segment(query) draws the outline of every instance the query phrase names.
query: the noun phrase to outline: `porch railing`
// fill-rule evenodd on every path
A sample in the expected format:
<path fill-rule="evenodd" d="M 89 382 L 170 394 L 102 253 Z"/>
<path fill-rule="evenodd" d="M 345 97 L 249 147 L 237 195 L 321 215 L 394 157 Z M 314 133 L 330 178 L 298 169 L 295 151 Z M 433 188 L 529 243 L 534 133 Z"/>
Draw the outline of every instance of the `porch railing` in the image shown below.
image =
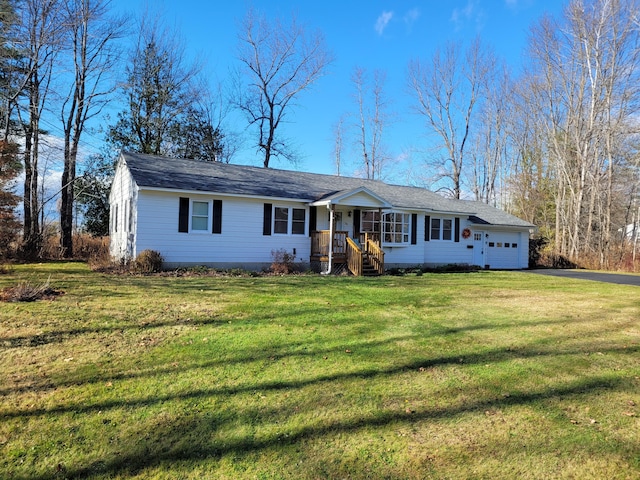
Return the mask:
<path fill-rule="evenodd" d="M 327 229 L 320 231 L 316 231 L 312 232 L 311 239 L 312 243 L 311 248 L 311 256 L 317 257 L 328 256 L 330 249 L 330 233 Z M 347 251 L 347 244 L 348 232 L 344 231 L 335 231 L 333 234 L 333 255 L 338 256 L 345 256 Z"/>
<path fill-rule="evenodd" d="M 360 239 L 359 237 L 360 244 L 366 246 L 369 240 L 371 240 L 376 243 L 380 245 L 380 233 L 378 232 L 364 232 L 360 233 Z"/>

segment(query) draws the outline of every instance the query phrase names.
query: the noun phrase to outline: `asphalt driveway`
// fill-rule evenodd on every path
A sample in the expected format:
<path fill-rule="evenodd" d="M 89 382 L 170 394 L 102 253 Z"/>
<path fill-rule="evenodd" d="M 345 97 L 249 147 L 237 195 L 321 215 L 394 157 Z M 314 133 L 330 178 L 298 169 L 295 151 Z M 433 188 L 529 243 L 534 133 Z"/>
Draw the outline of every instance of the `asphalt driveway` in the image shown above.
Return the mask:
<path fill-rule="evenodd" d="M 531 273 L 561 277 L 595 281 L 617 284 L 625 285 L 640 286 L 640 275 L 635 275 L 615 273 L 595 272 L 570 269 L 538 269 L 534 270 L 524 270 Z"/>

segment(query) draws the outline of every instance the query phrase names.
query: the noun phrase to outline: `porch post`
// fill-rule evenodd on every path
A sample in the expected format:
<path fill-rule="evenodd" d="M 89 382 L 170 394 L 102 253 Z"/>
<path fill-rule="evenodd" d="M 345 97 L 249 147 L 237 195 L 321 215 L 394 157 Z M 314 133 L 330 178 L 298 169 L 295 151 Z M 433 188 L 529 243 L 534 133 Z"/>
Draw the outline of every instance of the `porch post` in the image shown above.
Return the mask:
<path fill-rule="evenodd" d="M 326 275 L 331 273 L 332 267 L 333 246 L 334 240 L 333 238 L 334 234 L 334 215 L 335 205 L 331 203 L 330 208 L 329 231 L 330 240 L 329 242 L 328 263 L 328 267 L 326 271 L 321 273 Z"/>

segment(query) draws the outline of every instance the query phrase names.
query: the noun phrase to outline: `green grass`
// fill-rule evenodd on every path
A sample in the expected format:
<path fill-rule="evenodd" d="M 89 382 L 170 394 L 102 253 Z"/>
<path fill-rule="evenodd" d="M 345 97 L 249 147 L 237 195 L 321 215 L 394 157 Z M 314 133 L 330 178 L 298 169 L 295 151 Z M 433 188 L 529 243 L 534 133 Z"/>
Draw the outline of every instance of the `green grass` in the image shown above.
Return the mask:
<path fill-rule="evenodd" d="M 23 265 L 0 277 L 0 289 L 23 282 L 46 282 L 65 293 L 52 300 L 27 303 L 0 303 L 0 479 L 83 478 L 251 478 L 262 479 L 389 478 L 396 479 L 451 478 L 640 478 L 640 288 L 541 276 L 520 272 L 488 272 L 369 278 L 302 276 L 246 278 L 230 277 L 156 277 L 111 276 L 92 273 L 81 263 Z"/>

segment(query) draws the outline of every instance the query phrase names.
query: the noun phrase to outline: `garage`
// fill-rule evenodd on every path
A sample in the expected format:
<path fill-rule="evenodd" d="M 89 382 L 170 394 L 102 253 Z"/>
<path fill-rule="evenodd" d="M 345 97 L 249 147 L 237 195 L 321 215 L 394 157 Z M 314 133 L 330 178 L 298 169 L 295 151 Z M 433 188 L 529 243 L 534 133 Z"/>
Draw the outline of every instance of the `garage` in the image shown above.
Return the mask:
<path fill-rule="evenodd" d="M 486 239 L 486 263 L 492 269 L 519 269 L 527 267 L 528 255 L 524 257 L 525 263 L 523 264 L 521 233 L 492 231 Z"/>

